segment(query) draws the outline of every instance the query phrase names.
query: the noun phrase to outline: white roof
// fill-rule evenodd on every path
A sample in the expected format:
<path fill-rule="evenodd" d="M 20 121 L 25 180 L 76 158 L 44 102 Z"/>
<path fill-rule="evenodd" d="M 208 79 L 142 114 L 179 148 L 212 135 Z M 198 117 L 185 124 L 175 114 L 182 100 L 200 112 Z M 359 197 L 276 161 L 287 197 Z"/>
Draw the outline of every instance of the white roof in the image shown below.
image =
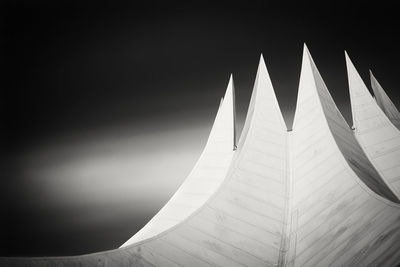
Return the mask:
<path fill-rule="evenodd" d="M 356 130 L 354 135 L 337 108 L 308 50 L 304 47 L 303 59 L 293 131 L 287 132 L 263 58 L 261 58 L 244 128 L 236 152 L 232 151 L 234 140 L 233 94 L 229 86 L 213 127 L 209 140 L 203 153 L 188 179 L 160 212 L 136 235 L 120 249 L 74 257 L 12 259 L 0 259 L 0 263 L 11 264 L 15 266 L 34 265 L 59 265 L 63 264 L 113 266 L 328 266 L 394 266 L 400 263 L 400 205 L 387 180 L 375 167 L 376 163 L 362 140 L 368 118 L 370 101 L 353 70 L 349 71 L 353 115 Z M 199 179 L 199 184 L 204 184 L 208 177 L 214 181 L 203 198 L 188 209 L 180 210 L 179 205 L 186 199 L 190 205 L 192 196 L 187 189 L 202 191 L 203 186 L 194 186 L 191 179 Z M 172 224 L 164 223 L 169 215 L 174 219 Z M 362 100 L 359 105 L 354 102 L 358 98 Z M 212 170 L 219 169 L 217 176 Z M 370 131 L 379 131 L 375 126 Z M 400 147 L 400 140 L 395 145 Z"/>

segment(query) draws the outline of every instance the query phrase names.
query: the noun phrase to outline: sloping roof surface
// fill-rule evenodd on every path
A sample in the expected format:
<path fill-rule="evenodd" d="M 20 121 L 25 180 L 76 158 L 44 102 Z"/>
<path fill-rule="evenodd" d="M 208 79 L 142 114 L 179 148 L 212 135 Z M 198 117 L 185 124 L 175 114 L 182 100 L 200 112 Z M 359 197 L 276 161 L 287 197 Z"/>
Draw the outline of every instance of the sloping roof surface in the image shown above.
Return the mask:
<path fill-rule="evenodd" d="M 367 124 L 370 101 L 353 70 L 348 71 L 356 132 L 350 129 L 337 108 L 307 48 L 305 46 L 293 132 L 287 131 L 264 61 L 261 57 L 245 124 L 237 149 L 233 150 L 235 146 L 233 86 L 230 82 L 205 149 L 194 169 L 182 186 L 167 204 L 142 230 L 119 249 L 92 254 L 70 257 L 0 259 L 0 263 L 12 266 L 64 266 L 298 266 L 394 266 L 400 263 L 400 204 L 393 185 L 369 150 L 375 143 L 365 143 L 363 134 Z M 190 204 L 196 193 L 205 195 L 187 209 L 181 207 L 187 200 Z M 395 146 L 400 147 L 400 142 L 397 138 Z M 208 188 L 207 177 L 212 180 Z M 172 217 L 173 223 L 166 222 Z M 378 131 L 375 126 L 371 131 Z"/>

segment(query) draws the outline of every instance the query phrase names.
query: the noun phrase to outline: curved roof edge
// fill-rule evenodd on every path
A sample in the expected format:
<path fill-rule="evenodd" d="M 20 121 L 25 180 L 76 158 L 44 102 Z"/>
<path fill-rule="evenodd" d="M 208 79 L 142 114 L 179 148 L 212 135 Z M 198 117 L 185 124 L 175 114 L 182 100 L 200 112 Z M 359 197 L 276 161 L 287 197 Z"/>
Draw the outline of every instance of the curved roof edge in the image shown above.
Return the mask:
<path fill-rule="evenodd" d="M 306 68 L 310 68 L 313 76 L 316 93 L 327 123 L 338 148 L 349 166 L 357 175 L 361 181 L 369 187 L 375 193 L 395 203 L 399 203 L 400 201 L 393 191 L 381 177 L 373 165 L 370 161 L 350 129 L 347 123 L 338 109 L 318 70 L 306 45 L 304 45 L 303 64 Z M 311 95 L 314 92 L 303 92 Z"/>
<path fill-rule="evenodd" d="M 156 235 L 174 226 L 186 218 L 205 203 L 220 185 L 224 179 L 229 168 L 236 145 L 235 138 L 235 124 L 234 89 L 233 78 L 231 74 L 226 91 L 219 108 L 213 125 L 206 145 L 200 157 L 190 173 L 168 202 L 162 208 L 144 227 L 121 246 L 124 247 Z"/>
<path fill-rule="evenodd" d="M 400 132 L 386 115 L 382 109 L 378 106 L 380 94 L 376 94 L 378 100 L 375 101 L 357 71 L 354 65 L 346 52 L 346 62 L 348 74 L 349 89 L 354 127 L 354 135 L 371 162 L 382 178 L 395 194 L 400 199 Z"/>

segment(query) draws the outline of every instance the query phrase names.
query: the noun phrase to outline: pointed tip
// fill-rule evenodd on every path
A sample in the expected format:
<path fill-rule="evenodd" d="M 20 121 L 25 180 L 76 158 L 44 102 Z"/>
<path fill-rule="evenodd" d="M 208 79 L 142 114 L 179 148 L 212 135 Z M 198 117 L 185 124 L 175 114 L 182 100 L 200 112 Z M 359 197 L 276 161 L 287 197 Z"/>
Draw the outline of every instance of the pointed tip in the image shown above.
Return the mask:
<path fill-rule="evenodd" d="M 306 43 L 304 43 L 303 48 L 303 57 L 305 57 L 307 55 L 310 60 L 313 61 L 312 58 L 311 53 Z"/>
<path fill-rule="evenodd" d="M 227 89 L 228 91 L 231 87 L 233 91 L 234 88 L 232 87 L 234 87 L 233 74 L 232 72 L 229 77 L 229 79 Z"/>
<path fill-rule="evenodd" d="M 345 53 L 345 59 L 347 68 L 349 71 L 349 68 L 351 68 L 355 69 L 355 67 L 350 57 L 347 52 L 348 51 L 344 51 Z"/>
<path fill-rule="evenodd" d="M 233 74 L 231 73 L 229 77 L 229 80 L 223 97 L 222 97 L 223 99 L 232 98 L 234 94 L 234 87 L 233 78 Z"/>
<path fill-rule="evenodd" d="M 307 43 L 304 43 L 303 50 L 303 59 L 304 61 L 307 57 L 312 63 L 313 61 L 313 60 L 310 52 L 306 44 Z"/>
<path fill-rule="evenodd" d="M 235 88 L 233 78 L 233 73 L 230 74 L 230 75 L 228 87 L 226 93 L 226 97 L 228 93 L 230 98 L 232 111 L 233 121 L 233 126 L 232 124 L 233 132 L 233 150 L 235 151 L 237 147 L 236 144 L 236 114 L 235 95 Z"/>
<path fill-rule="evenodd" d="M 347 67 L 349 67 L 349 64 L 353 65 L 352 64 L 352 62 L 346 50 L 344 51 L 345 57 L 345 59 Z"/>
<path fill-rule="evenodd" d="M 347 68 L 348 70 L 349 68 L 349 66 L 353 65 L 351 60 L 346 50 L 344 50 L 345 60 Z"/>
<path fill-rule="evenodd" d="M 307 66 L 307 65 L 311 67 L 312 69 L 314 65 L 314 62 L 310 52 L 305 42 L 304 44 L 303 53 L 302 64 L 303 66 Z"/>
<path fill-rule="evenodd" d="M 264 58 L 262 52 L 260 55 L 259 64 L 259 68 L 258 66 L 259 70 L 261 66 L 265 67 L 266 69 L 266 66 Z"/>
<path fill-rule="evenodd" d="M 262 54 L 261 53 L 260 58 L 257 71 L 257 76 L 260 75 L 264 75 L 266 73 L 267 77 L 268 75 L 268 71 Z"/>
<path fill-rule="evenodd" d="M 235 100 L 235 90 L 233 80 L 233 75 L 231 72 L 229 79 L 229 80 L 224 96 L 221 98 L 220 107 L 221 112 L 228 118 L 232 118 L 230 129 L 232 129 L 233 147 L 235 147 L 236 143 L 236 124 L 235 120 L 236 115 Z M 231 119 L 227 119 L 228 122 Z"/>
<path fill-rule="evenodd" d="M 233 73 L 230 74 L 229 82 L 229 86 L 230 86 L 232 91 L 233 97 L 234 99 L 235 89 L 233 75 Z"/>
<path fill-rule="evenodd" d="M 369 69 L 370 78 L 373 79 L 375 79 L 375 77 L 371 69 Z"/>
<path fill-rule="evenodd" d="M 370 82 L 373 90 L 374 92 L 374 94 L 376 94 L 375 89 L 373 85 L 375 83 L 377 83 L 377 81 L 371 69 L 369 69 Z"/>

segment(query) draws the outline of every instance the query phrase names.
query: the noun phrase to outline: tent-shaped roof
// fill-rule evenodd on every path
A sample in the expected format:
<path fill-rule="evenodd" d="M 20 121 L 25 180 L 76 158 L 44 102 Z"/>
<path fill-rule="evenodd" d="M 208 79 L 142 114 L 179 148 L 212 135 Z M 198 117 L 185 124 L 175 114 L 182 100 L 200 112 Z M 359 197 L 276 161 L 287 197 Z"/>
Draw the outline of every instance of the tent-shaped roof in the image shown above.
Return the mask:
<path fill-rule="evenodd" d="M 371 103 L 362 90 L 352 92 L 353 116 L 355 122 L 356 134 L 350 129 L 337 108 L 308 50 L 304 47 L 303 59 L 293 131 L 287 131 L 264 61 L 261 57 L 245 124 L 240 140 L 235 151 L 233 87 L 231 81 L 220 108 L 206 147 L 194 169 L 180 189 L 161 211 L 136 235 L 121 248 L 99 253 L 70 257 L 0 259 L 0 263 L 18 266 L 32 265 L 39 266 L 79 265 L 92 266 L 302 266 L 393 266 L 400 263 L 400 209 L 399 200 L 388 181 L 375 166 L 367 146 L 360 141 L 363 137 L 357 136 L 357 129 L 364 129 L 364 120 L 358 118 L 359 104 L 354 105 L 354 96 Z M 213 180 L 204 197 L 187 209 L 180 209 L 181 202 L 193 198 L 192 193 L 201 193 L 204 187 L 194 188 L 191 179 L 200 179 L 194 183 L 206 184 L 207 177 Z M 351 89 L 359 83 L 354 72 L 349 73 Z M 171 216 L 174 220 L 172 224 L 164 223 Z M 213 169 L 218 169 L 218 174 L 214 175 Z"/>

